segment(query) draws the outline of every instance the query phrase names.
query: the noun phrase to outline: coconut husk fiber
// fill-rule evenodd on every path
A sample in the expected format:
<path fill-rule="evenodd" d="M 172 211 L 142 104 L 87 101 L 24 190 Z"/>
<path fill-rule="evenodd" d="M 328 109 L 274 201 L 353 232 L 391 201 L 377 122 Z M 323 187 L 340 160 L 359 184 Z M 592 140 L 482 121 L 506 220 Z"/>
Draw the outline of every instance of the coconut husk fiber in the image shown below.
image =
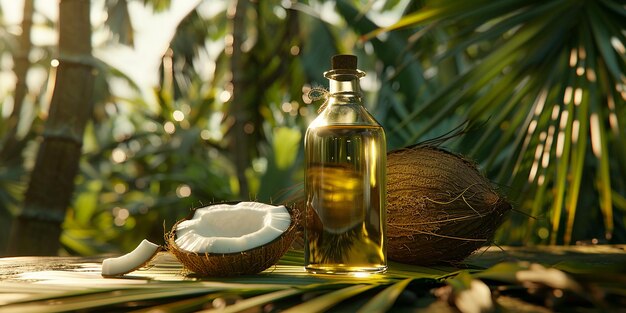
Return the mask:
<path fill-rule="evenodd" d="M 511 209 L 511 205 L 495 191 L 492 185 L 479 171 L 475 163 L 437 147 L 419 145 L 389 152 L 387 156 L 387 218 L 388 258 L 393 261 L 411 264 L 424 265 L 439 263 L 457 263 L 482 246 L 490 243 L 496 230 L 500 225 L 506 212 Z"/>

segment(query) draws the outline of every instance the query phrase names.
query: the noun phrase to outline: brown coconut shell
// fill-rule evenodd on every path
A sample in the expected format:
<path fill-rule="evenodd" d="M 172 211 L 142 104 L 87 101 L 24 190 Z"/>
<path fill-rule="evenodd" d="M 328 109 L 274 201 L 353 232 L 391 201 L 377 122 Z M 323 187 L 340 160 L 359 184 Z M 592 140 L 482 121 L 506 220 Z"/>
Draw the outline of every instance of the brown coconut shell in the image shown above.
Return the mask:
<path fill-rule="evenodd" d="M 178 221 L 166 236 L 167 247 L 183 265 L 187 269 L 201 276 L 224 277 L 242 275 L 255 274 L 261 272 L 277 263 L 282 256 L 288 251 L 297 234 L 298 216 L 298 212 L 287 206 L 286 207 L 291 217 L 291 224 L 285 232 L 272 241 L 264 245 L 246 251 L 231 253 L 196 253 L 187 251 L 180 248 L 175 242 L 177 225 L 185 220 L 189 219 L 193 216 L 193 212 L 188 218 Z"/>
<path fill-rule="evenodd" d="M 459 262 L 484 245 L 490 243 L 497 228 L 501 225 L 505 213 L 511 209 L 511 205 L 495 191 L 492 185 L 479 171 L 476 164 L 460 156 L 434 146 L 415 146 L 390 152 L 387 156 L 387 250 L 389 260 L 410 264 L 425 265 L 437 263 L 454 263 Z"/>

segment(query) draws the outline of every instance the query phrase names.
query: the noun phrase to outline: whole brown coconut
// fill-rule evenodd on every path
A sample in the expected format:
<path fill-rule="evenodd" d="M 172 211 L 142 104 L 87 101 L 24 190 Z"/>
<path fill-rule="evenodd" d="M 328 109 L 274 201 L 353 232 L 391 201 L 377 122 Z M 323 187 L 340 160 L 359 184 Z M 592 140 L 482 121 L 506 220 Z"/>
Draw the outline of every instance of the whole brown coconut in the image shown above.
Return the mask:
<path fill-rule="evenodd" d="M 179 221 L 172 227 L 172 231 L 166 234 L 166 238 L 167 247 L 183 265 L 187 269 L 201 276 L 223 277 L 252 274 L 258 273 L 276 264 L 279 260 L 287 251 L 296 237 L 298 221 L 299 217 L 298 212 L 288 207 L 286 207 L 291 217 L 291 223 L 285 232 L 272 241 L 266 244 L 246 251 L 231 253 L 196 253 L 183 250 L 176 243 L 176 231 L 178 224 L 184 221 L 185 219 Z"/>
<path fill-rule="evenodd" d="M 426 265 L 436 263 L 457 263 L 482 246 L 490 242 L 496 230 L 502 222 L 504 214 L 511 209 L 511 205 L 496 192 L 490 183 L 478 170 L 476 164 L 452 153 L 436 147 L 420 145 L 389 152 L 387 156 L 387 222 L 388 256 L 390 260 L 417 265 Z"/>

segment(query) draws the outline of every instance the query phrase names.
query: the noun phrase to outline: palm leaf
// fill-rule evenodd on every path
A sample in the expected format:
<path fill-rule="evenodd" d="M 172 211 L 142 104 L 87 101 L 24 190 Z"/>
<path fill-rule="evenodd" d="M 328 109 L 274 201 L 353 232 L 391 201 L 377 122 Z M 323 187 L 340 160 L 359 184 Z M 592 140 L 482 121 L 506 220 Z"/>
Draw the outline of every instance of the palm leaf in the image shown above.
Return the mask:
<path fill-rule="evenodd" d="M 9 305 L 0 308 L 0 312 L 21 312 L 25 313 L 32 312 L 41 312 L 41 306 L 46 305 L 46 312 L 61 312 L 81 310 L 90 308 L 107 306 L 129 302 L 151 299 L 169 298 L 187 295 L 203 294 L 211 291 L 210 289 L 202 288 L 189 289 L 189 288 L 179 289 L 162 289 L 158 290 L 148 289 L 125 290 L 124 292 L 119 292 L 114 289 L 110 291 L 95 292 L 61 298 L 54 297 L 57 299 L 53 304 L 46 300 Z"/>
<path fill-rule="evenodd" d="M 316 312 L 323 312 L 342 301 L 357 295 L 375 287 L 375 285 L 355 285 L 347 287 L 317 297 L 301 304 L 294 306 L 283 312 L 288 313 L 295 313 L 304 311 L 313 313 Z"/>
<path fill-rule="evenodd" d="M 359 309 L 358 313 L 365 312 L 385 312 L 390 309 L 400 294 L 408 285 L 413 279 L 411 278 L 407 278 L 386 288 L 375 296 Z"/>
<path fill-rule="evenodd" d="M 576 301 L 565 301 L 552 308 L 557 311 L 575 311 L 584 300 L 596 305 L 600 305 L 608 311 L 617 308 L 625 292 L 624 285 L 626 281 L 625 254 L 621 248 L 606 246 L 575 246 L 568 247 L 507 248 L 503 251 L 485 251 L 470 258 L 465 269 L 438 266 L 424 267 L 391 263 L 389 273 L 366 277 L 319 275 L 307 274 L 301 266 L 281 265 L 256 275 L 227 278 L 201 278 L 183 274 L 181 265 L 168 253 L 160 253 L 150 266 L 118 279 L 106 279 L 99 276 L 99 263 L 79 258 L 32 258 L 0 259 L 0 305 L 0 312 L 47 312 L 70 311 L 99 312 L 105 311 L 170 312 L 233 312 L 271 308 L 296 312 L 346 311 L 379 312 L 398 310 L 414 310 L 426 307 L 419 300 L 447 305 L 444 300 L 435 298 L 432 294 L 442 292 L 437 289 L 445 285 L 454 287 L 452 293 L 471 287 L 467 283 L 474 279 L 480 279 L 498 289 L 497 299 L 514 295 L 522 304 L 541 295 L 524 293 L 538 286 L 571 292 Z M 303 263 L 302 251 L 290 251 L 283 261 Z M 581 285 L 588 285 L 599 291 L 591 295 L 580 292 Z M 410 294 L 419 294 L 419 299 L 407 300 Z M 33 267 L 44 271 L 20 272 Z M 528 260 L 524 262 L 501 261 L 512 259 Z M 402 293 L 406 295 L 404 301 L 399 301 Z"/>
<path fill-rule="evenodd" d="M 209 294 L 198 297 L 195 297 L 190 299 L 186 299 L 178 301 L 173 301 L 165 304 L 152 306 L 145 309 L 138 310 L 132 311 L 135 313 L 147 313 L 151 312 L 170 313 L 193 312 L 197 312 L 205 306 L 209 302 L 218 298 L 221 294 Z"/>
<path fill-rule="evenodd" d="M 477 159 L 484 165 L 489 176 L 509 188 L 509 196 L 522 212 L 538 217 L 549 217 L 549 224 L 536 223 L 521 216 L 512 216 L 510 223 L 525 225 L 527 231 L 503 238 L 516 241 L 530 240 L 543 241 L 536 233 L 547 226 L 549 243 L 572 242 L 584 234 L 596 233 L 610 240 L 616 232 L 626 236 L 626 229 L 616 227 L 613 194 L 626 195 L 626 185 L 618 177 L 626 172 L 625 157 L 624 115 L 626 58 L 624 51 L 626 10 L 619 2 L 606 0 L 592 3 L 563 1 L 527 1 L 513 0 L 490 2 L 471 0 L 460 2 L 447 1 L 429 2 L 418 10 L 408 13 L 394 25 L 371 32 L 364 37 L 372 39 L 383 33 L 407 29 L 415 30 L 416 48 L 429 32 L 455 31 L 441 43 L 446 47 L 419 61 L 436 68 L 444 60 L 456 60 L 459 75 L 454 79 L 431 79 L 436 90 L 410 109 L 391 131 L 390 136 L 405 138 L 404 146 L 422 140 L 447 121 L 466 119 L 470 125 L 485 125 L 479 136 L 467 135 L 455 143 L 458 149 Z M 603 218 L 601 227 L 591 231 L 592 226 L 576 223 L 583 199 L 593 199 L 597 205 L 589 209 L 598 211 Z M 585 177 L 595 177 L 595 191 L 586 188 L 583 184 Z M 422 51 L 421 55 L 429 55 L 429 51 Z"/>
<path fill-rule="evenodd" d="M 587 144 L 587 136 L 589 127 L 588 118 L 590 101 L 596 102 L 597 98 L 597 92 L 595 84 L 589 84 L 583 80 L 578 80 L 577 83 L 581 84 L 590 92 L 584 93 L 575 114 L 574 120 L 577 124 L 576 140 L 573 143 L 573 149 L 571 164 L 571 171 L 572 175 L 566 201 L 567 221 L 564 238 L 564 243 L 568 245 L 571 241 L 580 189 L 582 178 L 585 155 Z M 595 54 L 592 48 L 589 44 L 589 38 L 588 29 L 581 35 L 585 40 L 585 50 L 589 52 L 588 64 L 589 66 L 588 71 L 596 72 L 595 59 Z"/>
<path fill-rule="evenodd" d="M 216 309 L 203 311 L 201 311 L 205 313 L 214 312 L 221 312 L 225 313 L 236 312 L 240 312 L 252 308 L 263 305 L 267 303 L 274 302 L 279 300 L 283 298 L 294 296 L 305 291 L 301 289 L 286 289 L 270 293 L 268 293 L 253 297 L 247 299 L 236 303 L 225 308 Z"/>

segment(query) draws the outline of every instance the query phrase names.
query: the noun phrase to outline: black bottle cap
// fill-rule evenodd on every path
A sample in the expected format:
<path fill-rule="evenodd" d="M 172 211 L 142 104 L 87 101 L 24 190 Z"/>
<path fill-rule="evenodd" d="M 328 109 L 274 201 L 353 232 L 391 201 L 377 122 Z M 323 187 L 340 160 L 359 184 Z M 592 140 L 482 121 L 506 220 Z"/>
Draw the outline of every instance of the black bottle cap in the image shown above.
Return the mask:
<path fill-rule="evenodd" d="M 344 69 L 349 70 L 356 70 L 357 68 L 357 57 L 354 55 L 343 54 L 339 55 L 336 55 L 331 58 L 332 70 Z"/>

